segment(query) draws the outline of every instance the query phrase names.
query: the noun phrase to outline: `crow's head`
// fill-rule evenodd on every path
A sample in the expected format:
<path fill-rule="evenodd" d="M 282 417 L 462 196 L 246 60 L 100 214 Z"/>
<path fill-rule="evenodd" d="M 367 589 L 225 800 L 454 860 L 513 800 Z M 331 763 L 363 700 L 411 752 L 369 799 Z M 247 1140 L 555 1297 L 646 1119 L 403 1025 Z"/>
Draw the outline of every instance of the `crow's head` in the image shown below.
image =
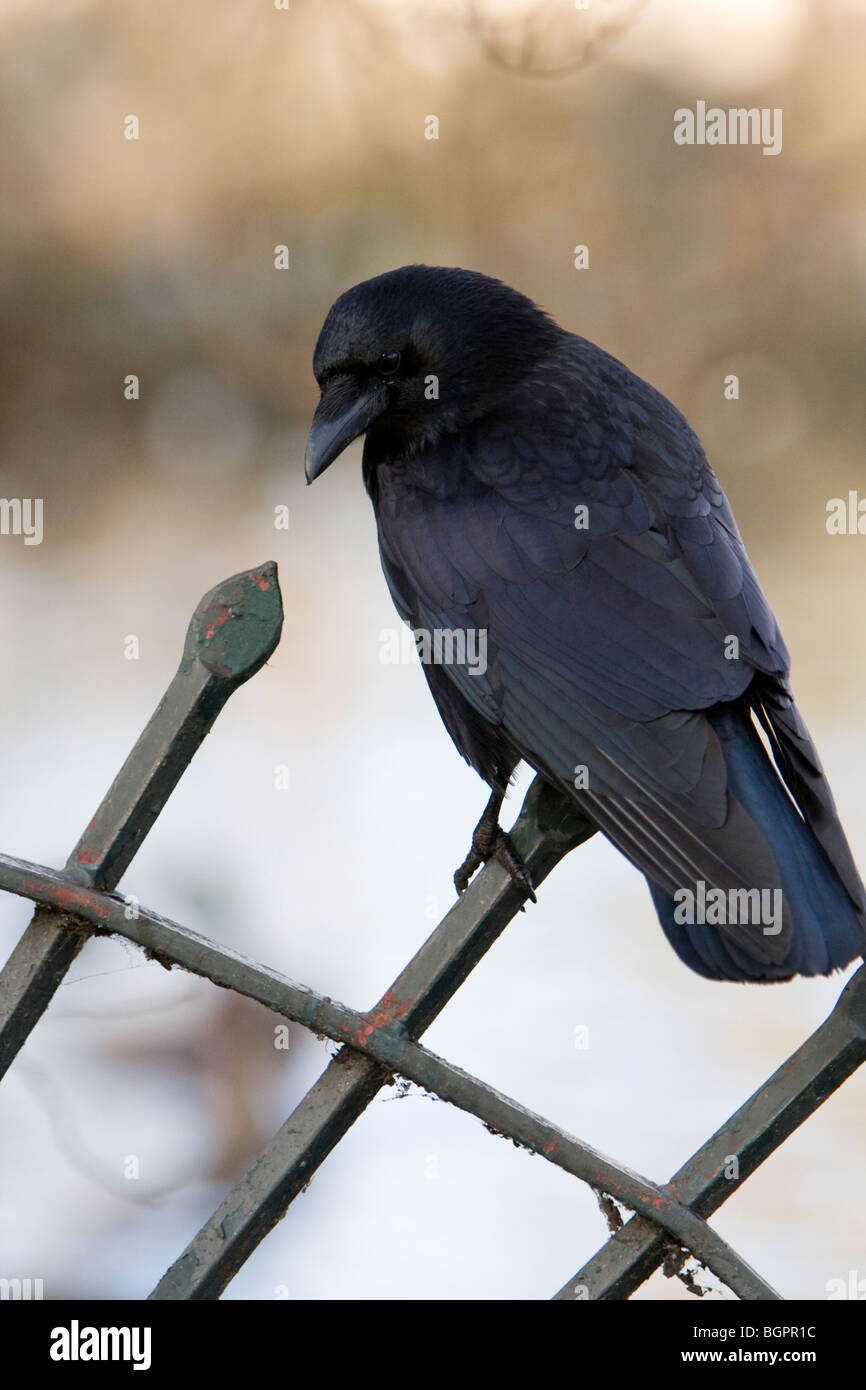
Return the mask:
<path fill-rule="evenodd" d="M 306 449 L 306 477 L 313 482 L 361 433 L 377 440 L 385 454 L 411 455 L 417 449 L 495 409 L 532 367 L 555 347 L 561 332 L 548 316 L 524 296 L 488 276 L 460 269 L 417 266 L 404 267 L 364 282 L 345 292 L 330 309 L 316 346 L 312 365 L 321 393 Z"/>

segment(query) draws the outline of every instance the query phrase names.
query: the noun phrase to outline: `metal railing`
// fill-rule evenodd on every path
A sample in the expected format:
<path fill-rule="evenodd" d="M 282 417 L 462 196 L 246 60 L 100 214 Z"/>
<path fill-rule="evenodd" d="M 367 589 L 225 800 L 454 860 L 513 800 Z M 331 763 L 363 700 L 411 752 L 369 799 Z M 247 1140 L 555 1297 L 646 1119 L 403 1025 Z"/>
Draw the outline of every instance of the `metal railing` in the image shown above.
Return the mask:
<path fill-rule="evenodd" d="M 0 889 L 34 900 L 37 910 L 0 975 L 0 1077 L 15 1058 L 85 942 L 94 934 L 115 933 L 141 946 L 150 957 L 206 977 L 343 1046 L 279 1132 L 150 1293 L 151 1299 L 191 1300 L 216 1299 L 384 1084 L 399 1075 L 478 1117 L 488 1128 L 547 1159 L 635 1213 L 554 1297 L 558 1299 L 625 1299 L 660 1266 L 693 1285 L 682 1265 L 691 1254 L 743 1300 L 781 1298 L 708 1224 L 706 1219 L 866 1058 L 866 966 L 853 975 L 828 1019 L 670 1179 L 660 1185 L 624 1167 L 422 1046 L 418 1040 L 522 906 L 525 896 L 496 862 L 483 869 L 372 1010 L 360 1011 L 322 995 L 139 906 L 130 914 L 125 899 L 112 892 L 231 693 L 262 667 L 279 642 L 283 614 L 275 564 L 270 563 L 229 579 L 206 594 L 192 615 L 180 669 L 61 872 L 0 854 Z M 511 835 L 538 886 L 564 855 L 595 833 L 565 798 L 536 777 Z"/>

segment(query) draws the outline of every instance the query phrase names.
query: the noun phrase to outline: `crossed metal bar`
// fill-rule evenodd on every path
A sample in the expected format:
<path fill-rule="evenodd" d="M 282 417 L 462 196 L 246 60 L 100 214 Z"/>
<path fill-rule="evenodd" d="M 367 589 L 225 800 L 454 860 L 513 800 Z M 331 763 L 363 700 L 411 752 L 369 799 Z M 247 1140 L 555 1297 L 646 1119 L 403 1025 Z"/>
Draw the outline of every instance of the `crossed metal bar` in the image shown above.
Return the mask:
<path fill-rule="evenodd" d="M 230 578 L 207 593 L 198 604 L 189 625 L 180 666 L 159 705 L 67 861 L 64 874 L 69 885 L 110 889 L 119 881 L 229 696 L 262 666 L 278 645 L 282 624 L 282 606 L 276 567 L 271 561 L 254 570 Z M 0 976 L 0 1078 L 5 1073 L 87 939 L 88 933 L 72 929 L 59 907 L 50 913 L 37 911 Z"/>
<path fill-rule="evenodd" d="M 671 1252 L 689 1251 L 743 1299 L 776 1299 L 780 1297 L 705 1221 L 752 1171 L 866 1059 L 866 967 L 850 980 L 830 1018 L 674 1176 L 662 1187 L 623 1167 L 421 1046 L 417 1041 L 521 907 L 525 897 L 495 862 L 481 872 L 373 1009 L 362 1013 L 308 989 L 154 913 L 137 907 L 132 915 L 113 889 L 230 694 L 261 667 L 278 643 L 283 618 L 275 565 L 269 564 L 229 579 L 206 595 L 193 614 L 179 671 L 62 872 L 0 855 L 0 888 L 30 898 L 39 906 L 0 977 L 0 1076 L 23 1044 L 81 947 L 93 932 L 122 934 L 168 965 L 175 964 L 250 997 L 296 1023 L 345 1044 L 266 1149 L 163 1277 L 150 1298 L 196 1300 L 216 1298 L 380 1089 L 398 1074 L 483 1120 L 485 1124 L 629 1207 L 636 1213 L 554 1297 L 566 1300 L 627 1298 Z M 563 796 L 535 778 L 512 834 L 538 885 L 565 854 L 595 833 Z"/>

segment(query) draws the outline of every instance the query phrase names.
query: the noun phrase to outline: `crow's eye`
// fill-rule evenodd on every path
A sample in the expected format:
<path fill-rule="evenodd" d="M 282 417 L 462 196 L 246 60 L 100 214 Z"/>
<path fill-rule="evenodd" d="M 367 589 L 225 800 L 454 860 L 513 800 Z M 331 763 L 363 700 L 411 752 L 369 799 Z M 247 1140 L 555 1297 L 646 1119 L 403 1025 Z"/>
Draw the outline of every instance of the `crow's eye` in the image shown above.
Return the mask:
<path fill-rule="evenodd" d="M 398 350 L 381 354 L 376 363 L 376 369 L 379 374 L 384 377 L 390 377 L 396 374 L 400 366 L 401 360 L 401 354 Z"/>

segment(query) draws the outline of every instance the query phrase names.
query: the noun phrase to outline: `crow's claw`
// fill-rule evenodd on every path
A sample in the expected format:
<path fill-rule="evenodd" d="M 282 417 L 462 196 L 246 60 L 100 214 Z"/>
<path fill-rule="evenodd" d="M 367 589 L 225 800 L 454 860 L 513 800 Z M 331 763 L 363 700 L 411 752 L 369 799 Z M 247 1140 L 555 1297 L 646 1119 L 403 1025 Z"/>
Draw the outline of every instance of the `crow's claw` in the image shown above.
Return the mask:
<path fill-rule="evenodd" d="M 454 875 L 454 881 L 458 894 L 462 894 L 468 886 L 470 880 L 478 868 L 495 858 L 508 872 L 513 880 L 533 902 L 537 902 L 531 875 L 514 846 L 509 834 L 496 823 L 490 824 L 483 816 L 473 835 L 471 851 Z"/>

